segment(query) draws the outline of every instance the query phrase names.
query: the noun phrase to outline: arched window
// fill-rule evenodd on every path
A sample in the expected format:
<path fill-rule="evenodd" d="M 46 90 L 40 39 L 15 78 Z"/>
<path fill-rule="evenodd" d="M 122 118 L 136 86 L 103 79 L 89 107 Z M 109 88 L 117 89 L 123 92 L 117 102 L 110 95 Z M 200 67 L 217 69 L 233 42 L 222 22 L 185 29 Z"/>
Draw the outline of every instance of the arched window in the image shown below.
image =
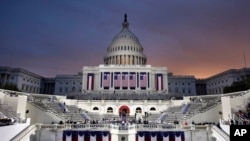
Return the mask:
<path fill-rule="evenodd" d="M 142 111 L 140 107 L 137 107 L 136 109 L 136 113 L 142 113 Z"/>
<path fill-rule="evenodd" d="M 151 107 L 150 110 L 151 111 L 156 111 L 155 107 Z"/>
<path fill-rule="evenodd" d="M 94 111 L 98 111 L 100 109 L 98 107 L 94 107 L 93 109 Z"/>
<path fill-rule="evenodd" d="M 112 107 L 108 107 L 107 112 L 108 113 L 113 113 L 113 108 Z"/>

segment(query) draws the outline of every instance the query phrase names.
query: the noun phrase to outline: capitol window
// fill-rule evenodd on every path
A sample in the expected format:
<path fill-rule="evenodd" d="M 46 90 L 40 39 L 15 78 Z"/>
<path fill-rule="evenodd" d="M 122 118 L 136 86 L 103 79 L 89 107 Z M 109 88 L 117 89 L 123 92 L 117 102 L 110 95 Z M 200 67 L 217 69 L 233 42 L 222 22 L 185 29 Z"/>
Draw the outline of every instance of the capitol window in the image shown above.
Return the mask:
<path fill-rule="evenodd" d="M 108 107 L 107 112 L 108 113 L 113 113 L 113 108 L 112 107 Z"/>
<path fill-rule="evenodd" d="M 155 107 L 151 107 L 150 110 L 151 111 L 156 111 Z"/>
<path fill-rule="evenodd" d="M 136 113 L 142 113 L 142 111 L 140 107 L 137 107 L 136 109 Z"/>

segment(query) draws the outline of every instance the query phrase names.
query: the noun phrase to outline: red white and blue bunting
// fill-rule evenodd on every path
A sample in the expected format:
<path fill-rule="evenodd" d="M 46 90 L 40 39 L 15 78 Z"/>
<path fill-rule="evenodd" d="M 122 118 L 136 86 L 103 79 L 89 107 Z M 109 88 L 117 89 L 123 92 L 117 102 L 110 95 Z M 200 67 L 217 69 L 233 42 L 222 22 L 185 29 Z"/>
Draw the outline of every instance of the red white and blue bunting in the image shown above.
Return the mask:
<path fill-rule="evenodd" d="M 154 132 L 150 131 L 138 131 L 136 135 L 136 141 L 185 141 L 184 131 L 158 131 Z"/>
<path fill-rule="evenodd" d="M 65 141 L 111 141 L 111 136 L 109 131 L 78 131 L 70 130 L 67 130 L 63 131 L 63 133 L 62 140 Z"/>

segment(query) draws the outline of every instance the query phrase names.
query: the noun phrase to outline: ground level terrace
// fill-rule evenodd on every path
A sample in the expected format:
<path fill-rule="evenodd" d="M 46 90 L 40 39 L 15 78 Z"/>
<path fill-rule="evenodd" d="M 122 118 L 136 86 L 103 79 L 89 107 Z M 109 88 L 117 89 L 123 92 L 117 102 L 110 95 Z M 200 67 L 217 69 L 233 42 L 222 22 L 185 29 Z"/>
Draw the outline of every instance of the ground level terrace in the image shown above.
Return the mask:
<path fill-rule="evenodd" d="M 216 126 L 211 124 L 203 125 L 185 125 L 153 124 L 136 124 L 123 126 L 122 124 L 64 124 L 60 125 L 56 124 L 35 124 L 28 127 L 19 134 L 12 139 L 12 141 L 17 140 L 21 140 L 40 141 L 45 140 L 54 141 L 77 141 L 81 140 L 86 141 L 204 141 L 229 140 L 229 137 Z"/>

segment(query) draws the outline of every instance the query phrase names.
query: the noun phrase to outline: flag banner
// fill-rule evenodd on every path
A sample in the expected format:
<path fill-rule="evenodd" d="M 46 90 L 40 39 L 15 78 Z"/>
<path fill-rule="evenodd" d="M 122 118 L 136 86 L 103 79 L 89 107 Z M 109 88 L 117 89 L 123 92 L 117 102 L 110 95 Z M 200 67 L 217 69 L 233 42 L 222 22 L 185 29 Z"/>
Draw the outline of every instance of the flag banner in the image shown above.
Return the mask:
<path fill-rule="evenodd" d="M 66 141 L 72 141 L 72 136 L 70 132 L 69 131 L 66 135 Z"/>
<path fill-rule="evenodd" d="M 145 141 L 144 134 L 143 133 L 139 134 L 141 133 L 138 133 L 138 141 Z"/>
<path fill-rule="evenodd" d="M 90 141 L 96 141 L 96 135 L 90 135 Z"/>
<path fill-rule="evenodd" d="M 155 78 L 156 76 L 156 90 L 161 91 L 163 90 L 163 75 L 161 74 L 156 74 Z"/>
<path fill-rule="evenodd" d="M 75 130 L 64 130 L 62 136 L 62 141 L 111 141 L 111 136 L 110 131 L 89 131 L 83 130 L 85 131 Z"/>
<path fill-rule="evenodd" d="M 152 134 L 151 137 L 151 141 L 157 141 L 157 135 L 156 134 Z"/>
<path fill-rule="evenodd" d="M 163 136 L 163 141 L 169 141 L 169 136 Z"/>
<path fill-rule="evenodd" d="M 129 81 L 130 89 L 135 89 L 136 85 L 136 73 L 134 72 L 130 72 L 129 75 Z"/>
<path fill-rule="evenodd" d="M 114 85 L 115 89 L 120 89 L 121 83 L 121 73 L 119 72 L 115 72 L 114 75 Z"/>
<path fill-rule="evenodd" d="M 92 73 L 88 73 L 87 76 L 87 90 L 93 90 L 94 88 L 94 74 Z"/>
<path fill-rule="evenodd" d="M 84 141 L 84 135 L 82 134 L 83 135 L 78 134 L 78 141 Z"/>
<path fill-rule="evenodd" d="M 136 140 L 139 141 L 158 141 L 156 140 L 165 141 L 185 141 L 184 131 L 138 131 L 136 135 Z"/>
<path fill-rule="evenodd" d="M 107 133 L 106 135 L 104 134 L 103 133 L 102 140 L 103 141 L 109 141 L 109 137 Z"/>
<path fill-rule="evenodd" d="M 146 72 L 141 72 L 140 75 L 140 85 L 141 89 L 146 89 L 147 83 L 147 77 Z"/>
<path fill-rule="evenodd" d="M 123 89 L 127 89 L 128 85 L 128 73 L 126 72 L 122 72 L 122 87 Z"/>
<path fill-rule="evenodd" d="M 110 79 L 111 81 L 110 77 L 111 78 L 110 72 L 104 72 L 103 81 L 103 85 L 104 89 L 109 89 L 110 85 Z"/>
<path fill-rule="evenodd" d="M 175 141 L 182 141 L 182 136 L 180 132 L 177 132 L 175 135 Z"/>

